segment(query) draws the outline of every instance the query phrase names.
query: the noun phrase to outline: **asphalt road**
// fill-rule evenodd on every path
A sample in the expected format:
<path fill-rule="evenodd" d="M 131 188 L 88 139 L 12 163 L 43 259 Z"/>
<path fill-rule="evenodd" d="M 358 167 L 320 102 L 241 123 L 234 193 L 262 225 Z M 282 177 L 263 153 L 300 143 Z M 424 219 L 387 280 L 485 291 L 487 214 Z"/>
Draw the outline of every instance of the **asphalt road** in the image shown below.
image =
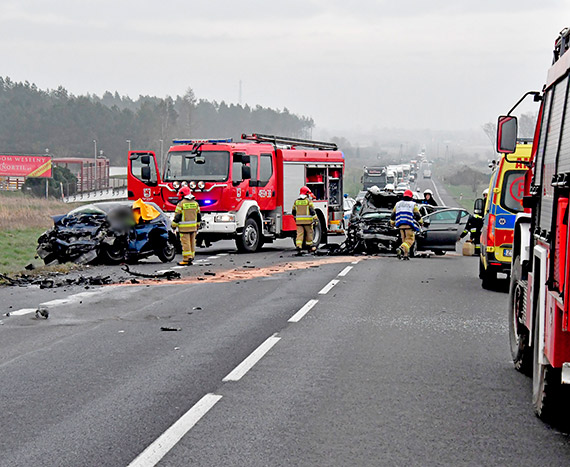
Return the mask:
<path fill-rule="evenodd" d="M 0 325 L 0 466 L 115 466 L 144 465 L 184 466 L 349 465 L 569 465 L 570 457 L 568 437 L 536 419 L 530 405 L 530 380 L 516 372 L 509 361 L 505 290 L 483 291 L 477 279 L 477 258 L 449 255 L 401 262 L 393 257 L 296 258 L 289 240 L 252 255 L 235 255 L 231 243 L 217 244 L 199 255 L 202 265 L 188 268 L 179 282 L 153 282 L 116 286 L 49 290 L 0 288 L 0 311 L 13 311 Z M 36 319 L 33 313 L 15 314 L 14 310 L 31 310 L 47 300 L 50 319 Z M 137 267 L 146 272 L 164 267 L 149 261 Z M 92 272 L 108 274 L 106 267 Z M 162 326 L 180 331 L 161 331 Z"/>

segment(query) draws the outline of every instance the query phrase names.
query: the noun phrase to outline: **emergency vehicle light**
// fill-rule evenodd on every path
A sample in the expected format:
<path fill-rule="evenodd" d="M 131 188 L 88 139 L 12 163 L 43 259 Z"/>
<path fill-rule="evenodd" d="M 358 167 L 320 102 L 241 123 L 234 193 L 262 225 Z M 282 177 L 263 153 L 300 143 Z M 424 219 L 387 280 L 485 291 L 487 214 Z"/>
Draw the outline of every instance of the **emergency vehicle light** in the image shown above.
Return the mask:
<path fill-rule="evenodd" d="M 173 140 L 173 144 L 186 144 L 209 143 L 213 144 L 224 143 L 232 143 L 234 139 L 230 138 L 226 138 L 228 139 L 192 139 L 194 140 L 188 139 L 175 139 Z"/>

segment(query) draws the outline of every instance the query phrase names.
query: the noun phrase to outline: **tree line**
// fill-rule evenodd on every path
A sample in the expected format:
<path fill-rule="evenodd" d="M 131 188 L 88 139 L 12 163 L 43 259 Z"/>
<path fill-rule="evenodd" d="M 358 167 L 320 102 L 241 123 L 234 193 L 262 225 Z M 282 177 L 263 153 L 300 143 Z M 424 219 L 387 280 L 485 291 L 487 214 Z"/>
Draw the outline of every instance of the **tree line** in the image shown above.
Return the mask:
<path fill-rule="evenodd" d="M 14 82 L 8 77 L 0 78 L 0 153 L 27 154 L 43 154 L 47 152 L 55 156 L 68 157 L 93 157 L 95 150 L 102 151 L 110 160 L 112 165 L 125 165 L 129 139 L 132 149 L 148 149 L 158 151 L 162 139 L 165 153 L 174 138 L 230 138 L 239 139 L 242 133 L 258 132 L 296 137 L 310 137 L 314 124 L 313 118 L 292 114 L 286 107 L 282 110 L 259 106 L 239 105 L 197 98 L 190 87 L 183 96 L 161 98 L 153 96 L 139 96 L 136 100 L 118 93 L 105 92 L 102 96 L 91 94 L 75 96 L 61 86 L 53 90 L 43 90 L 28 82 Z"/>

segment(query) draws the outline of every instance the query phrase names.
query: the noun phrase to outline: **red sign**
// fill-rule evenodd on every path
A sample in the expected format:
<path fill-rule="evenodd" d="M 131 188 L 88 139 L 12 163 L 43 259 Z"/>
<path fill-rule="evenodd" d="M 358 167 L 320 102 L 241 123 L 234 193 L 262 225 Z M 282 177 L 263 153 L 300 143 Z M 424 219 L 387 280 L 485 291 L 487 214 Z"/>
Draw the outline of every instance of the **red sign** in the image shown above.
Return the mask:
<path fill-rule="evenodd" d="M 524 175 L 520 177 L 519 177 L 514 180 L 513 181 L 510 187 L 510 193 L 513 199 L 518 200 L 516 201 L 522 202 L 523 197 L 524 193 L 524 181 L 525 177 Z"/>
<path fill-rule="evenodd" d="M 0 176 L 39 177 L 50 178 L 52 174 L 51 173 L 52 165 L 50 156 L 18 155 L 0 155 Z"/>

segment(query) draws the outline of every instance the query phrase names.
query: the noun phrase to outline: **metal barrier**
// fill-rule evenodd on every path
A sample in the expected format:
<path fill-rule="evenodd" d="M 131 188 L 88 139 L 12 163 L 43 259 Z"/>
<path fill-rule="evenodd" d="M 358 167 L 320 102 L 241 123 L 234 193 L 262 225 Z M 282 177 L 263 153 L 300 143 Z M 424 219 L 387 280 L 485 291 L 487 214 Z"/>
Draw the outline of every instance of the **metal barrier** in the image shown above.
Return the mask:
<path fill-rule="evenodd" d="M 66 203 L 83 202 L 92 202 L 110 200 L 122 200 L 128 198 L 127 189 L 126 187 L 119 187 L 117 188 L 112 188 L 97 190 L 92 191 L 88 192 L 79 193 L 65 197 L 64 197 L 63 201 Z"/>

